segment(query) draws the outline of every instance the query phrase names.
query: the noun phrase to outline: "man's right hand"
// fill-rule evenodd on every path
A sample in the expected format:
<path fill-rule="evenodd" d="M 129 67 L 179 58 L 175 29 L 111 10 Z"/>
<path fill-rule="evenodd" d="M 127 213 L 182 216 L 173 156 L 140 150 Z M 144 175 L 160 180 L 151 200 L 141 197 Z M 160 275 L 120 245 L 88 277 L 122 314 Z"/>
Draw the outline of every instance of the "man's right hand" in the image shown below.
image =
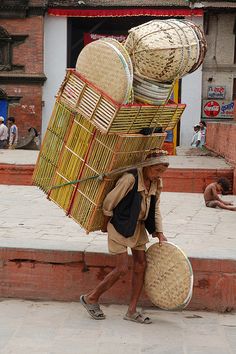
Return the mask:
<path fill-rule="evenodd" d="M 106 216 L 104 216 L 103 225 L 102 223 L 101 231 L 103 232 L 107 232 L 107 226 L 110 219 L 110 217 Z"/>

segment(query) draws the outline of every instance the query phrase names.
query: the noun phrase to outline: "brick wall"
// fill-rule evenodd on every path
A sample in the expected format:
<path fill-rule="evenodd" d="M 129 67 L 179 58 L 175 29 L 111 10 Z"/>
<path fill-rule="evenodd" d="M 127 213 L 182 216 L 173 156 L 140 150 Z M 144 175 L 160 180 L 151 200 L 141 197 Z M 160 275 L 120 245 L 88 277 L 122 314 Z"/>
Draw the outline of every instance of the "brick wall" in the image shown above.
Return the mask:
<path fill-rule="evenodd" d="M 218 122 L 216 123 L 208 123 L 207 127 L 206 144 L 208 148 L 223 157 L 228 161 L 234 166 L 233 187 L 233 194 L 236 194 L 236 122 L 229 123 L 231 122 Z"/>
<path fill-rule="evenodd" d="M 14 19 L 10 18 L 6 19 L 1 19 L 1 26 L 9 32 L 10 36 L 19 35 L 28 35 L 24 42 L 20 43 L 15 43 L 12 47 L 12 65 L 23 65 L 25 69 L 15 70 L 17 69 L 2 73 L 5 77 L 0 77 L 1 82 L 1 89 L 4 90 L 9 99 L 8 116 L 15 116 L 20 136 L 25 136 L 28 132 L 28 128 L 32 127 L 36 128 L 39 132 L 41 131 L 42 111 L 42 88 L 43 80 L 34 79 L 43 76 L 43 59 L 44 55 L 43 50 L 43 16 L 33 16 L 28 18 Z"/>
<path fill-rule="evenodd" d="M 14 116 L 16 120 L 16 123 L 19 129 L 19 135 L 23 136 L 27 135 L 29 127 L 35 127 L 40 133 L 41 129 L 42 103 L 42 86 L 35 84 L 7 84 L 5 85 L 1 85 L 1 88 L 6 92 L 8 96 L 12 96 L 16 95 L 18 96 L 22 96 L 18 104 L 10 104 L 8 110 L 8 116 Z"/>
<path fill-rule="evenodd" d="M 32 17 L 20 19 L 1 19 L 1 26 L 8 31 L 9 35 L 28 35 L 28 37 L 23 43 L 13 46 L 13 64 L 18 64 L 26 66 L 25 67 L 24 73 L 43 73 L 43 16 L 33 16 Z"/>
<path fill-rule="evenodd" d="M 0 248 L 0 296 L 4 298 L 18 298 L 46 300 L 73 301 L 79 301 L 80 294 L 88 292 L 110 272 L 115 267 L 115 257 L 109 254 L 101 253 L 73 251 L 39 250 L 8 248 Z M 191 301 L 187 308 L 191 310 L 206 310 L 224 312 L 236 309 L 236 260 L 217 259 L 191 258 L 190 261 L 192 265 L 194 274 L 194 281 L 193 296 Z M 128 304 L 130 296 L 131 282 L 131 271 L 124 277 L 120 280 L 108 291 L 101 298 L 101 303 L 107 304 L 111 303 Z M 143 291 L 139 304 L 145 306 L 150 306 L 152 305 Z M 132 260 L 129 256 L 129 269 L 131 270 L 132 266 Z"/>
<path fill-rule="evenodd" d="M 233 123 L 227 122 L 219 122 L 215 123 L 207 123 L 207 129 L 206 144 L 209 149 L 215 152 L 230 162 L 236 164 L 236 124 L 232 122 Z"/>

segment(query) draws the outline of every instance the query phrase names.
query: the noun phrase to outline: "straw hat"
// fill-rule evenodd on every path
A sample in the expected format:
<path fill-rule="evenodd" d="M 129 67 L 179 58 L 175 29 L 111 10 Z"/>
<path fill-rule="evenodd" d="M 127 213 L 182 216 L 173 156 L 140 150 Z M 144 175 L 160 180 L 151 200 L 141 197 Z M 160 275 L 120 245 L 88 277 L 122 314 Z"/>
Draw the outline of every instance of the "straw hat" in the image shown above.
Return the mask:
<path fill-rule="evenodd" d="M 117 44 L 117 42 L 114 46 L 114 42 L 102 39 L 91 43 L 85 46 L 77 58 L 76 70 L 84 76 L 89 81 L 95 85 L 117 102 L 120 103 L 127 103 L 129 100 L 132 87 L 133 76 L 130 70 L 131 60 L 127 61 L 128 53 L 124 56 Z"/>
<path fill-rule="evenodd" d="M 157 150 L 159 151 L 152 152 L 147 155 L 145 160 L 142 163 L 142 167 L 151 166 L 161 164 L 169 164 L 168 154 L 167 151 L 163 150 Z"/>
<path fill-rule="evenodd" d="M 2 116 L 0 116 L 0 122 L 4 122 L 4 117 Z"/>
<path fill-rule="evenodd" d="M 146 253 L 147 263 L 147 267 L 145 277 L 145 290 L 151 302 L 160 308 L 168 310 L 181 309 L 187 306 L 192 297 L 193 281 L 193 274 L 191 265 L 188 259 L 180 248 L 169 242 L 164 242 L 161 247 L 158 242 L 149 247 Z"/>

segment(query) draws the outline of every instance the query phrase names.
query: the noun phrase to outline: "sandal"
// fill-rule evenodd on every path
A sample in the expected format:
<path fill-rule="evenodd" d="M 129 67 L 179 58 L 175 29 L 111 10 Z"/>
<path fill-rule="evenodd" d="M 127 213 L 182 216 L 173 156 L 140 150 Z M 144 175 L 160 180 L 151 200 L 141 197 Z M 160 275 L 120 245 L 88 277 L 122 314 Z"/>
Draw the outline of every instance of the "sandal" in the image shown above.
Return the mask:
<path fill-rule="evenodd" d="M 86 309 L 91 316 L 93 318 L 97 320 L 101 320 L 105 319 L 105 316 L 98 303 L 94 304 L 90 304 L 85 302 L 85 298 L 84 300 L 85 295 L 81 295 L 80 298 L 80 302 Z"/>
<path fill-rule="evenodd" d="M 143 316 L 141 313 L 137 312 L 136 312 L 132 314 L 128 314 L 128 312 L 124 317 L 125 320 L 133 321 L 138 323 L 147 324 L 151 324 L 152 322 L 150 318 L 148 317 Z"/>

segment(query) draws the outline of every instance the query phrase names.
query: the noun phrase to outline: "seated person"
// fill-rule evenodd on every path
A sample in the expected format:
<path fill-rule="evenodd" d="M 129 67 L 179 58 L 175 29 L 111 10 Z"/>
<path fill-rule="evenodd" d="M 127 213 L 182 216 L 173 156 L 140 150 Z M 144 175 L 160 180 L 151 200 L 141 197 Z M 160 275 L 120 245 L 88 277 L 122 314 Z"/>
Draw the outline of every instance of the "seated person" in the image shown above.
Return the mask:
<path fill-rule="evenodd" d="M 230 183 L 228 179 L 224 178 L 221 178 L 217 180 L 218 181 L 212 183 L 207 186 L 204 192 L 204 197 L 205 203 L 207 207 L 216 208 L 216 207 L 228 210 L 235 211 L 236 211 L 236 207 L 230 202 L 224 201 L 218 196 L 218 193 L 227 192 L 228 192 L 230 187 Z"/>

